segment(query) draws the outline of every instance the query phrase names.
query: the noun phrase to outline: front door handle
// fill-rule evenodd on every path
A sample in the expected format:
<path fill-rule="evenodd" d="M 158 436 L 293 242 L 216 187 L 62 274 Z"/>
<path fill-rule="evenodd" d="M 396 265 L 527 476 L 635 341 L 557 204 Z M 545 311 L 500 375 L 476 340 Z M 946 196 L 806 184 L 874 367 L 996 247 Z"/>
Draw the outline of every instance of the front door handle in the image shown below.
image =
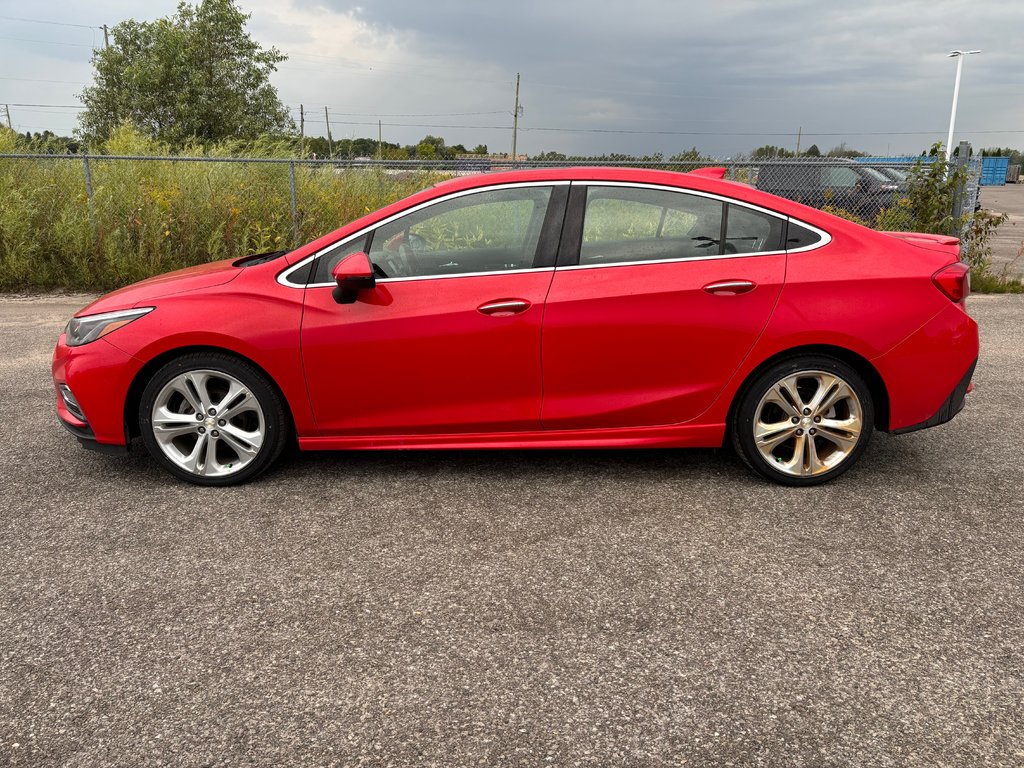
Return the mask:
<path fill-rule="evenodd" d="M 529 301 L 518 299 L 503 299 L 483 304 L 476 309 L 483 314 L 495 317 L 505 317 L 521 313 L 527 310 L 531 305 Z"/>
<path fill-rule="evenodd" d="M 728 280 L 726 281 L 720 281 L 708 284 L 703 287 L 704 291 L 714 295 L 721 295 L 726 296 L 746 293 L 754 289 L 756 285 L 754 282 L 746 280 Z"/>

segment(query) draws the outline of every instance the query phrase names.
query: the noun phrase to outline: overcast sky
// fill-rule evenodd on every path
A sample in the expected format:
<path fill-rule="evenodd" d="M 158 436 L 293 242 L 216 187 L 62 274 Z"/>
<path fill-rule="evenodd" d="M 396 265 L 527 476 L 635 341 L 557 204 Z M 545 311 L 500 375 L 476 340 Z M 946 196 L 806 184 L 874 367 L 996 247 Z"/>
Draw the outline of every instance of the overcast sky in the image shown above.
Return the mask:
<path fill-rule="evenodd" d="M 1024 3 L 989 0 L 863 0 L 857 3 L 802 0 L 631 0 L 627 2 L 588 2 L 584 0 L 367 0 L 240 0 L 254 38 L 289 55 L 272 80 L 297 119 L 300 102 L 308 112 L 307 134 L 324 134 L 324 106 L 329 107 L 334 137 L 375 136 L 378 117 L 386 140 L 408 145 L 428 133 L 471 146 L 484 142 L 493 152 L 510 150 L 515 74 L 522 73 L 519 152 L 672 154 L 691 147 L 726 157 L 769 142 L 794 148 L 801 128 L 803 149 L 815 142 L 823 151 L 841 142 L 875 154 L 917 152 L 947 134 L 956 62 L 945 55 L 954 48 L 983 50 L 965 62 L 955 140 L 968 139 L 976 146 L 1024 146 L 1024 49 L 1018 39 L 1024 26 Z M 103 43 L 101 27 L 130 17 L 147 21 L 174 13 L 175 0 L 94 0 L 90 3 L 0 0 L 0 104 L 8 102 L 16 130 L 71 132 L 76 124 L 76 109 L 18 105 L 72 105 L 91 76 L 90 49 Z"/>

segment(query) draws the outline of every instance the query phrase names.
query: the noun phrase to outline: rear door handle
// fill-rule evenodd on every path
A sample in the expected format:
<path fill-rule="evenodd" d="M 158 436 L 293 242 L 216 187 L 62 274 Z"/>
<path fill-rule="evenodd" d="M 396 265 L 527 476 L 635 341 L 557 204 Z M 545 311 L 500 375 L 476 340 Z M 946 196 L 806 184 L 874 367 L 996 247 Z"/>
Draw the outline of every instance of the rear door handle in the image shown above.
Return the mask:
<path fill-rule="evenodd" d="M 755 283 L 747 280 L 728 280 L 710 283 L 704 286 L 703 290 L 711 294 L 724 296 L 741 294 L 746 293 L 754 289 L 756 285 Z"/>
<path fill-rule="evenodd" d="M 504 299 L 485 303 L 478 307 L 478 311 L 483 314 L 495 317 L 502 317 L 509 316 L 521 313 L 527 310 L 531 305 L 529 301 L 518 299 Z"/>

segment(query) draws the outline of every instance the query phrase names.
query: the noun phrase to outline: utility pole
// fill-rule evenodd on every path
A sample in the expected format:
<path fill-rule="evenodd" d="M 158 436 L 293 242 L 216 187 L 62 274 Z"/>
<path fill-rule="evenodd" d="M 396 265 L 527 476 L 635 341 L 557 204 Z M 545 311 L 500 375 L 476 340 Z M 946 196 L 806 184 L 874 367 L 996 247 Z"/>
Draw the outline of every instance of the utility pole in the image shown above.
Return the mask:
<path fill-rule="evenodd" d="M 5 104 L 6 117 L 7 123 L 9 129 L 13 130 L 11 118 L 8 104 Z"/>
<path fill-rule="evenodd" d="M 380 119 L 378 121 L 378 136 L 377 155 L 377 159 L 380 160 L 382 159 L 382 123 Z"/>
<path fill-rule="evenodd" d="M 326 105 L 324 108 L 326 127 L 327 131 L 327 135 L 329 146 L 329 156 L 333 159 L 333 143 L 330 125 L 329 120 L 328 109 Z"/>
<path fill-rule="evenodd" d="M 513 115 L 513 130 L 512 153 L 512 162 L 515 163 L 517 158 L 517 143 L 518 119 L 521 108 L 519 104 L 520 80 L 520 75 L 518 72 L 516 78 L 515 99 L 515 103 Z"/>
<path fill-rule="evenodd" d="M 798 129 L 798 134 L 796 144 L 796 156 L 799 157 L 800 153 L 800 148 L 802 132 L 802 125 Z"/>
<path fill-rule="evenodd" d="M 300 158 L 304 158 L 304 106 L 300 103 Z"/>
<path fill-rule="evenodd" d="M 104 34 L 104 45 L 105 49 L 109 49 L 109 39 L 108 32 L 109 34 L 108 25 L 104 24 L 102 27 Z"/>

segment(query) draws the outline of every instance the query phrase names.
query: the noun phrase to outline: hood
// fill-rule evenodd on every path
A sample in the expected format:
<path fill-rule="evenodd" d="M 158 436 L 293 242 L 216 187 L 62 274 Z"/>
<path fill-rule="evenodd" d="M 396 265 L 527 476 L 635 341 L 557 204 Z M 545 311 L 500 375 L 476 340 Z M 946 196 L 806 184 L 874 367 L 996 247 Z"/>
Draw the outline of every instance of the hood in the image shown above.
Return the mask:
<path fill-rule="evenodd" d="M 243 271 L 233 265 L 238 260 L 228 259 L 175 271 L 144 280 L 106 294 L 78 312 L 76 316 L 129 308 L 147 303 L 162 297 L 222 285 L 236 278 Z"/>

